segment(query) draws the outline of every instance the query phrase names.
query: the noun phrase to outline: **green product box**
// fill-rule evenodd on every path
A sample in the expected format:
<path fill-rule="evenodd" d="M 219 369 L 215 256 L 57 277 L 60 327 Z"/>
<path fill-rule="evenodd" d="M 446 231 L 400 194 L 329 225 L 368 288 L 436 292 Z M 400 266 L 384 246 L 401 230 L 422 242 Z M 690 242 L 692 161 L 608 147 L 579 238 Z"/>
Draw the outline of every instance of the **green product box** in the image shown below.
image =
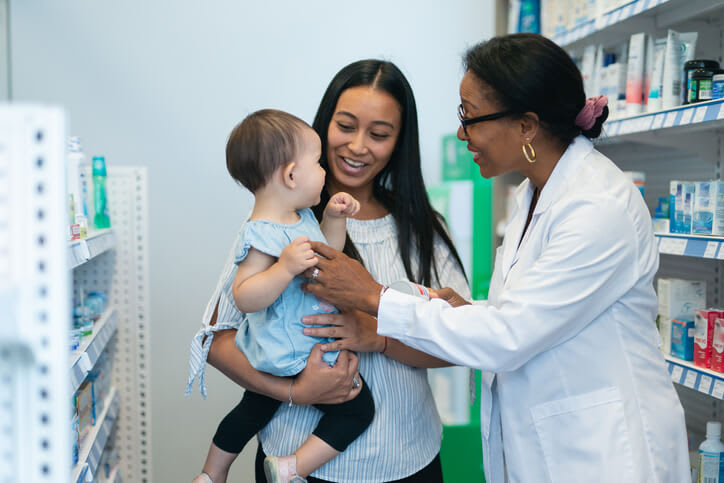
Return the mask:
<path fill-rule="evenodd" d="M 478 167 L 473 161 L 472 153 L 468 151 L 466 143 L 458 139 L 455 133 L 443 137 L 442 142 L 442 178 L 444 181 L 459 180 L 474 180 L 480 177 Z"/>

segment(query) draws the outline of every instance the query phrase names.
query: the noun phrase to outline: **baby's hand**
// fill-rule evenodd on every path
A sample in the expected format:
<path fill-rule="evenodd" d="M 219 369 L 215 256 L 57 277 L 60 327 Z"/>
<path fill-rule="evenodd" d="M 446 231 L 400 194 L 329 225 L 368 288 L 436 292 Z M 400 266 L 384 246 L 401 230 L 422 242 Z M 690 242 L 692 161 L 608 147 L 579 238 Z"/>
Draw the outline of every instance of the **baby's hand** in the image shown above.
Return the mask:
<path fill-rule="evenodd" d="M 347 193 L 343 192 L 339 192 L 331 197 L 325 209 L 325 215 L 337 218 L 354 216 L 360 210 L 360 204 L 354 197 Z"/>
<path fill-rule="evenodd" d="M 312 248 L 307 236 L 302 236 L 297 238 L 284 248 L 279 258 L 278 263 L 293 276 L 299 275 L 307 269 L 316 265 L 318 260 Z"/>

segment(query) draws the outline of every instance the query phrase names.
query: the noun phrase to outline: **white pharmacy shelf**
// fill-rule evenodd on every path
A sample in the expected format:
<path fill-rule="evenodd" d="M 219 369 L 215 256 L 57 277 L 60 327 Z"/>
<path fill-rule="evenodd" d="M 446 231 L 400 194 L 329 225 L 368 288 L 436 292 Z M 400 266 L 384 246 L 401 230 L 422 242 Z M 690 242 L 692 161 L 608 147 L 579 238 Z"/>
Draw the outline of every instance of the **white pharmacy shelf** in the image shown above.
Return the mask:
<path fill-rule="evenodd" d="M 695 235 L 662 233 L 657 233 L 656 235 L 659 252 L 663 254 L 720 260 L 724 259 L 724 237 L 713 236 L 709 235 Z"/>
<path fill-rule="evenodd" d="M 724 373 L 720 373 L 707 369 L 695 366 L 692 362 L 683 360 L 667 355 L 666 358 L 668 370 L 674 383 L 678 384 L 708 395 L 720 400 L 724 400 Z"/>
<path fill-rule="evenodd" d="M 106 346 L 117 330 L 119 317 L 118 313 L 114 308 L 110 308 L 94 323 L 93 332 L 91 335 L 84 338 L 79 348 L 72 353 L 70 375 L 71 373 L 71 393 L 75 393 L 97 361 L 101 353 L 105 350 Z"/>
<path fill-rule="evenodd" d="M 92 428 L 80 450 L 79 460 L 73 469 L 71 483 L 82 483 L 86 481 L 95 481 L 95 474 L 109 435 L 116 421 L 118 415 L 120 404 L 120 398 L 118 393 L 115 388 L 112 388 L 104 403 L 103 410 L 97 418 L 96 423 Z"/>
<path fill-rule="evenodd" d="M 105 229 L 96 232 L 92 232 L 86 239 L 76 240 L 69 243 L 69 267 L 75 268 L 85 263 L 115 246 L 116 240 L 112 229 Z"/>
<path fill-rule="evenodd" d="M 671 109 L 610 120 L 604 124 L 605 139 L 612 140 L 624 136 L 643 133 L 664 131 L 668 132 L 687 132 L 710 129 L 718 129 L 724 127 L 724 99 L 719 99 L 712 101 L 683 105 Z"/>
<path fill-rule="evenodd" d="M 552 40 L 561 46 L 567 48 L 600 43 L 606 45 L 620 40 L 624 36 L 628 37 L 632 32 L 652 30 L 656 28 L 665 28 L 677 23 L 697 17 L 722 7 L 721 0 L 633 0 L 607 12 L 601 13 L 596 17 L 580 24 L 569 30 L 555 34 Z"/>

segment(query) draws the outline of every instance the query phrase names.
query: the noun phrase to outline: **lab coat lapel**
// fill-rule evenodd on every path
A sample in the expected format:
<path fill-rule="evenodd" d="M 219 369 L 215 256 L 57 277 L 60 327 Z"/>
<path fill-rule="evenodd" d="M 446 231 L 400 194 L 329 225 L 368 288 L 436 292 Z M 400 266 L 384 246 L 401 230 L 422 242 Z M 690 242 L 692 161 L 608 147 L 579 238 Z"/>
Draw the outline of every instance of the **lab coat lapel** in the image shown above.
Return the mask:
<path fill-rule="evenodd" d="M 517 262 L 519 244 L 523 231 L 528 212 L 532 198 L 532 188 L 529 180 L 526 179 L 519 187 L 515 194 L 517 207 L 514 215 L 511 220 L 506 232 L 503 244 L 503 259 L 500 266 L 501 272 L 501 279 L 504 285 L 512 266 Z"/>

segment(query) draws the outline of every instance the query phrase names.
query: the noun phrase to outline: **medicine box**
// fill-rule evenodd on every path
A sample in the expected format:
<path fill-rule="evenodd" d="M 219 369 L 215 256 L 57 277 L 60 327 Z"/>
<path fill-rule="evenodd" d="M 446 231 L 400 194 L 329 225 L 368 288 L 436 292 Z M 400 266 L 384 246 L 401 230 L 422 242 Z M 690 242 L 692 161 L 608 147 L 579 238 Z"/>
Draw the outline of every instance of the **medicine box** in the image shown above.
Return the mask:
<path fill-rule="evenodd" d="M 680 318 L 671 320 L 671 355 L 683 360 L 689 361 L 693 361 L 694 346 L 695 324 L 693 319 Z"/>
<path fill-rule="evenodd" d="M 694 281 L 663 277 L 658 279 L 657 285 L 659 324 L 659 328 L 663 343 L 664 354 L 671 354 L 671 320 L 678 318 L 694 319 L 695 309 L 706 308 L 706 281 Z"/>
<path fill-rule="evenodd" d="M 720 311 L 713 309 L 695 309 L 694 362 L 698 367 L 707 368 L 711 368 L 711 354 L 714 332 L 714 327 L 716 319 L 722 316 Z"/>
<path fill-rule="evenodd" d="M 714 332 L 712 345 L 711 364 L 711 369 L 717 372 L 724 372 L 724 318 L 716 318 L 714 325 Z"/>

